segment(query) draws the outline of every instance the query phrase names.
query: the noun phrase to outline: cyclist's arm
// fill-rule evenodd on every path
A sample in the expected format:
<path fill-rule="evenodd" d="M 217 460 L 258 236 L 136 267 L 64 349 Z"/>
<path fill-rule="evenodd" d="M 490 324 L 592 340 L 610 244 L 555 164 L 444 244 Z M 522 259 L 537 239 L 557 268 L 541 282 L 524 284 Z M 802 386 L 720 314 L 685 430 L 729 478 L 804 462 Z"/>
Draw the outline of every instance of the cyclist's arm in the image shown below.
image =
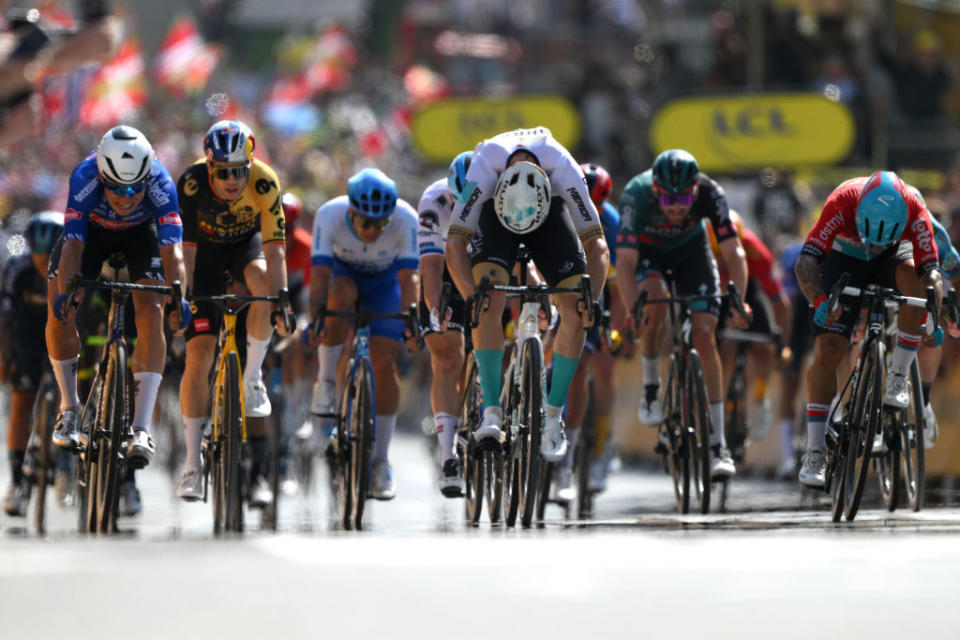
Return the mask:
<path fill-rule="evenodd" d="M 638 289 L 636 281 L 636 273 L 639 255 L 639 251 L 635 248 L 631 247 L 619 246 L 617 249 L 617 268 L 618 276 L 617 281 L 620 298 L 627 313 L 631 312 L 638 294 Z"/>
<path fill-rule="evenodd" d="M 164 273 L 167 284 L 174 281 L 185 282 L 185 272 L 182 247 L 181 243 L 170 243 L 160 247 L 160 256 L 164 269 Z"/>
<path fill-rule="evenodd" d="M 60 293 L 64 293 L 67 289 L 70 279 L 80 271 L 82 262 L 82 257 L 85 245 L 83 241 L 76 239 L 66 238 L 63 242 L 57 282 Z"/>
<path fill-rule="evenodd" d="M 742 299 L 745 294 L 747 283 L 748 273 L 746 259 L 746 254 L 740 241 L 739 236 L 735 235 L 720 242 L 719 246 L 722 255 L 727 265 L 730 277 Z"/>
<path fill-rule="evenodd" d="M 280 288 L 287 288 L 286 254 L 284 242 L 270 242 L 263 245 L 264 254 L 266 259 L 268 277 L 270 284 L 270 295 L 278 295 Z"/>
<path fill-rule="evenodd" d="M 820 298 L 827 295 L 823 286 L 820 274 L 820 259 L 807 253 L 802 253 L 797 260 L 794 270 L 800 289 L 811 306 L 812 304 Z"/>
<path fill-rule="evenodd" d="M 184 285 L 184 292 L 193 292 L 194 269 L 195 269 L 196 259 L 198 249 L 196 244 L 184 242 L 182 251 L 183 253 L 183 260 L 185 272 Z"/>
<path fill-rule="evenodd" d="M 452 278 L 462 296 L 466 299 L 475 293 L 476 288 L 470 260 L 467 250 L 467 246 L 469 230 L 462 227 L 451 225 L 445 247 L 446 261 Z"/>
<path fill-rule="evenodd" d="M 790 340 L 792 328 L 792 303 L 783 291 L 778 295 L 770 298 L 773 313 L 775 321 L 781 332 L 781 344 L 786 345 L 790 345 Z"/>
<path fill-rule="evenodd" d="M 442 287 L 442 277 L 444 266 L 444 256 L 440 253 L 429 253 L 421 256 L 420 261 L 420 267 L 422 275 L 422 284 L 425 302 L 428 309 L 433 309 L 438 305 Z M 442 313 L 444 310 L 438 310 Z"/>
<path fill-rule="evenodd" d="M 406 311 L 410 306 L 418 301 L 419 295 L 419 279 L 417 269 L 406 269 L 402 268 L 398 270 L 398 277 L 401 289 L 401 311 Z"/>
<path fill-rule="evenodd" d="M 332 267 L 325 265 L 312 265 L 311 272 L 309 290 L 309 316 L 312 322 L 322 322 L 322 319 L 313 318 L 313 315 L 316 311 L 319 305 L 326 303 L 329 284 L 330 279 L 332 275 Z"/>
<path fill-rule="evenodd" d="M 610 252 L 605 239 L 602 233 L 585 240 L 583 244 L 587 259 L 587 271 L 591 281 L 591 295 L 595 301 L 599 299 L 608 273 L 610 262 Z"/>
<path fill-rule="evenodd" d="M 628 314 L 619 288 L 618 280 L 614 279 L 607 282 L 607 291 L 610 298 L 610 320 L 612 328 L 621 329 Z"/>

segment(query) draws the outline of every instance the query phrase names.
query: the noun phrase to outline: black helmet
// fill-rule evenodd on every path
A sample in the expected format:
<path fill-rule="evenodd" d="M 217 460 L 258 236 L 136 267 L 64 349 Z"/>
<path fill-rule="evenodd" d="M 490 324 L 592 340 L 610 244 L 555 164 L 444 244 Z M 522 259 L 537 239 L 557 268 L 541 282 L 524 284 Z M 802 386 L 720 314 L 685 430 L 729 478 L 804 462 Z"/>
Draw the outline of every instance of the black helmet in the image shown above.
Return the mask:
<path fill-rule="evenodd" d="M 24 233 L 29 247 L 32 253 L 50 253 L 62 233 L 64 226 L 64 214 L 56 211 L 45 211 L 32 216 Z"/>
<path fill-rule="evenodd" d="M 652 166 L 653 182 L 661 190 L 666 193 L 677 194 L 683 193 L 691 189 L 697 182 L 699 168 L 695 159 L 689 152 L 679 149 L 672 149 L 663 152 L 657 156 Z"/>

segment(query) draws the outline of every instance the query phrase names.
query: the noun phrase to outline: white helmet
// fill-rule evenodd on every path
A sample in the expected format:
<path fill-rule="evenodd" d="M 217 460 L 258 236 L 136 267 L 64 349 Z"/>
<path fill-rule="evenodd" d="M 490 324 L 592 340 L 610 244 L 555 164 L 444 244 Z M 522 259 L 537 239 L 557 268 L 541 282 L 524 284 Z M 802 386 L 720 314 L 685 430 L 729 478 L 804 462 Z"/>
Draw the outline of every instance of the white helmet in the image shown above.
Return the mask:
<path fill-rule="evenodd" d="M 549 179 L 540 167 L 530 162 L 522 161 L 507 168 L 500 176 L 494 194 L 494 206 L 499 219 L 508 230 L 520 234 L 524 234 L 534 231 L 543 223 L 549 213 L 551 197 L 551 189 Z"/>
<path fill-rule="evenodd" d="M 111 183 L 124 186 L 141 184 L 148 179 L 152 171 L 154 151 L 144 134 L 134 127 L 122 125 L 111 129 L 103 136 L 97 148 L 97 166 L 101 177 Z"/>

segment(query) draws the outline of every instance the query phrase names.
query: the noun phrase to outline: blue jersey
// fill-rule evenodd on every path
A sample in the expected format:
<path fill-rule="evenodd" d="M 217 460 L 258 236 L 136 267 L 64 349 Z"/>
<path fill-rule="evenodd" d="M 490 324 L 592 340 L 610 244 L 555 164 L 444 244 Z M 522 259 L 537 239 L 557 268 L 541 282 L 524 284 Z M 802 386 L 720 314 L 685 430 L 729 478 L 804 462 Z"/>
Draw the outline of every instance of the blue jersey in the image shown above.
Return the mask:
<path fill-rule="evenodd" d="M 176 186 L 167 169 L 154 157 L 152 170 L 142 202 L 130 213 L 122 216 L 115 212 L 106 199 L 104 187 L 99 177 L 96 161 L 96 152 L 92 152 L 74 170 L 70 178 L 70 189 L 65 216 L 65 238 L 86 242 L 88 224 L 93 224 L 106 230 L 117 231 L 128 229 L 155 219 L 158 230 L 159 246 L 182 242 L 182 225 L 179 213 Z"/>
<path fill-rule="evenodd" d="M 786 295 L 792 298 L 800 293 L 799 285 L 795 273 L 795 267 L 804 246 L 804 242 L 800 241 L 785 248 L 783 252 L 781 261 L 783 274 L 781 281 Z"/>
<path fill-rule="evenodd" d="M 931 216 L 934 232 L 934 236 L 938 251 L 940 262 L 940 271 L 949 279 L 953 279 L 960 275 L 960 255 L 951 243 L 949 235 L 941 223 Z"/>
<path fill-rule="evenodd" d="M 616 262 L 616 250 L 615 252 L 617 234 L 619 229 L 620 221 L 620 216 L 615 207 L 608 202 L 604 202 L 598 211 L 600 218 L 604 236 L 610 251 L 610 262 L 611 266 L 615 266 Z"/>

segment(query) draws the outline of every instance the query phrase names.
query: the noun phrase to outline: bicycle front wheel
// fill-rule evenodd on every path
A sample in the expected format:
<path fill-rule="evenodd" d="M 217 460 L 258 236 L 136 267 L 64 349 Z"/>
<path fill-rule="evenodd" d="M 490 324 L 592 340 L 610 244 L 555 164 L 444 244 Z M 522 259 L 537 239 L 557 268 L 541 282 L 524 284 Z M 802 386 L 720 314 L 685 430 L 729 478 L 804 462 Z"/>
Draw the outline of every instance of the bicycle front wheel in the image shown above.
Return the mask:
<path fill-rule="evenodd" d="M 707 399 L 703 381 L 700 356 L 692 349 L 687 360 L 682 394 L 684 411 L 684 425 L 687 431 L 689 445 L 688 449 L 695 490 L 700 502 L 700 513 L 705 514 L 709 513 L 711 492 L 710 465 L 710 435 L 712 426 L 707 413 Z"/>
<path fill-rule="evenodd" d="M 925 424 L 923 395 L 919 368 L 916 358 L 912 362 L 910 371 L 911 385 L 910 404 L 902 413 L 899 436 L 903 470 L 903 477 L 908 504 L 913 511 L 919 511 L 923 506 L 925 494 L 925 453 L 923 435 Z"/>
<path fill-rule="evenodd" d="M 689 512 L 690 494 L 690 458 L 688 451 L 690 444 L 686 434 L 680 388 L 679 360 L 674 354 L 670 360 L 664 397 L 664 422 L 659 428 L 658 434 L 661 439 L 657 447 L 664 459 L 666 469 L 672 478 L 678 513 L 685 514 Z"/>
<path fill-rule="evenodd" d="M 119 495 L 118 486 L 120 455 L 123 435 L 127 419 L 126 355 L 124 343 L 118 341 L 113 344 L 109 353 L 101 407 L 94 437 L 98 439 L 95 469 L 96 532 L 101 533 L 110 533 L 115 531 Z"/>
<path fill-rule="evenodd" d="M 848 436 L 848 447 L 843 471 L 844 475 L 844 516 L 849 522 L 854 519 L 859 508 L 869 468 L 874 438 L 879 428 L 882 410 L 882 398 L 883 346 L 879 340 L 874 340 L 868 347 L 855 394 L 855 401 Z"/>
<path fill-rule="evenodd" d="M 348 427 L 351 444 L 350 449 L 350 460 L 352 483 L 352 508 L 353 524 L 356 529 L 362 528 L 362 519 L 369 486 L 370 458 L 374 433 L 374 408 L 372 364 L 368 358 L 363 358 L 358 364 L 356 372 L 355 394 Z"/>
<path fill-rule="evenodd" d="M 465 516 L 468 524 L 476 525 L 481 517 L 482 509 L 484 485 L 484 474 L 483 453 L 480 447 L 471 444 L 466 449 L 466 455 L 463 463 L 465 467 Z"/>
<path fill-rule="evenodd" d="M 904 418 L 899 414 L 890 413 L 884 415 L 880 425 L 880 432 L 883 444 L 888 450 L 881 452 L 874 451 L 874 468 L 878 481 L 883 501 L 888 511 L 894 512 L 899 503 L 899 490 L 901 475 L 900 459 L 901 453 L 901 422 Z"/>
<path fill-rule="evenodd" d="M 534 339 L 529 339 L 522 344 L 520 367 L 521 401 L 521 438 L 525 444 L 521 449 L 520 472 L 520 515 L 522 527 L 530 527 L 536 512 L 541 467 L 540 452 L 540 445 L 543 422 L 543 356 L 539 343 Z"/>
<path fill-rule="evenodd" d="M 56 456 L 51 440 L 54 421 L 57 409 L 57 390 L 52 378 L 45 378 L 36 399 L 33 414 L 33 432 L 36 439 L 37 447 L 34 475 L 36 483 L 36 496 L 34 514 L 34 520 L 36 531 L 41 534 L 45 532 L 45 500 L 48 483 L 56 467 Z"/>

